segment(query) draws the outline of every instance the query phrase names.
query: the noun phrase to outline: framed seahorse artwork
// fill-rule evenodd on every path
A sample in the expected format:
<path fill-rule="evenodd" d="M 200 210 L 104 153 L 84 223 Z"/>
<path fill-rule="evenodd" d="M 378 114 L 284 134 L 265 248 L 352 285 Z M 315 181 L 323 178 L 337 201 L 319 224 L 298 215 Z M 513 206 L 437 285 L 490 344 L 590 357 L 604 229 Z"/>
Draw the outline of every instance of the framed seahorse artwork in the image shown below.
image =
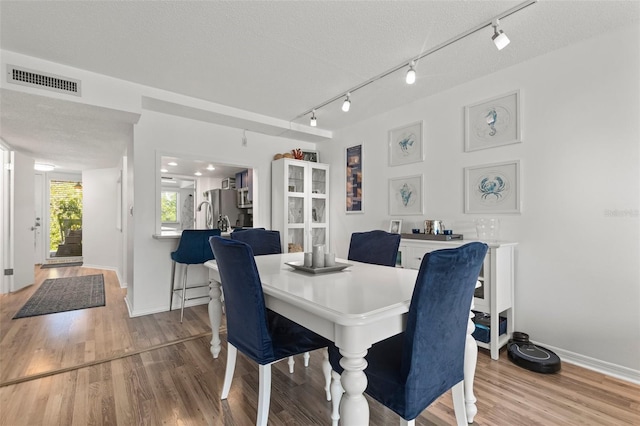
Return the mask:
<path fill-rule="evenodd" d="M 424 161 L 423 142 L 423 121 L 419 121 L 389 131 L 389 166 L 395 166 Z"/>
<path fill-rule="evenodd" d="M 464 148 L 466 152 L 495 147 L 522 142 L 521 104 L 520 91 L 516 90 L 500 96 L 473 104 L 465 107 L 465 139 Z"/>
<path fill-rule="evenodd" d="M 389 179 L 389 212 L 391 216 L 400 215 L 419 215 L 423 213 L 423 175 L 394 178 Z"/>
<path fill-rule="evenodd" d="M 520 160 L 513 161 L 468 167 L 464 169 L 464 207 L 465 213 L 521 213 L 520 192 Z"/>

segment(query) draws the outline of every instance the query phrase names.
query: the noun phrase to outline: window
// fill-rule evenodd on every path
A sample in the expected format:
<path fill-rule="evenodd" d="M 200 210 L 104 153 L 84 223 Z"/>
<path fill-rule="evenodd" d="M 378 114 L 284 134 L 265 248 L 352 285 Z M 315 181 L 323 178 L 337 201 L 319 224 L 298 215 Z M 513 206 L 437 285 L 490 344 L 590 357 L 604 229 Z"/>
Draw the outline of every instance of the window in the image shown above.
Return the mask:
<path fill-rule="evenodd" d="M 164 191 L 164 189 L 161 193 L 161 223 L 175 223 L 179 222 L 178 206 L 179 202 L 179 197 L 177 191 Z"/>

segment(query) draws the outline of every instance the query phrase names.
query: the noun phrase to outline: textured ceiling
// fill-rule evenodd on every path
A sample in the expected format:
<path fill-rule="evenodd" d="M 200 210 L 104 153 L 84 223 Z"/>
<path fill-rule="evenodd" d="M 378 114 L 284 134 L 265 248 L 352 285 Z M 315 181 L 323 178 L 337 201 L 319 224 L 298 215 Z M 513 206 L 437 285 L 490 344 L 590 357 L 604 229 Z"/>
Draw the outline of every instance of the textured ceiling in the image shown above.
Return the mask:
<path fill-rule="evenodd" d="M 521 1 L 222 1 L 166 2 L 144 1 L 32 1 L 0 1 L 1 45 L 3 49 L 289 121 L 307 125 L 310 116 L 298 117 L 304 112 L 517 5 Z M 543 0 L 500 21 L 512 44 L 499 53 L 491 42 L 492 28 L 486 28 L 418 62 L 416 85 L 403 84 L 404 69 L 352 93 L 352 111 L 342 114 L 338 100 L 317 111 L 318 127 L 335 131 L 363 119 L 564 46 L 640 20 L 640 1 L 563 1 Z M 38 109 L 34 119 L 17 117 L 39 102 L 2 92 L 2 137 L 8 143 L 34 152 L 48 143 L 65 144 L 65 123 L 78 124 L 71 115 L 46 120 L 46 108 Z M 78 147 L 76 139 L 91 140 L 78 156 L 101 144 L 103 136 L 114 138 L 109 132 L 129 131 L 132 117 L 113 117 L 114 112 L 94 110 L 96 122 L 82 129 L 97 134 L 84 136 L 67 126 L 71 145 Z M 40 122 L 55 122 L 64 129 L 47 136 L 47 129 L 36 130 Z M 102 124 L 96 116 L 105 113 Z"/>

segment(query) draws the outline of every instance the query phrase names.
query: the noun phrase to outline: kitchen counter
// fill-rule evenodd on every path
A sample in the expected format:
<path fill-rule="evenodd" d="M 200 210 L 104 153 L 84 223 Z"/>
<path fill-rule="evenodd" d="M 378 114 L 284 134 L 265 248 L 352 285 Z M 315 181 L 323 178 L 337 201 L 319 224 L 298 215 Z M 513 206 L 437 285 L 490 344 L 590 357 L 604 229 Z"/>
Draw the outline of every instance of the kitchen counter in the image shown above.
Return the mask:
<path fill-rule="evenodd" d="M 178 239 L 181 237 L 182 231 L 161 231 L 161 233 L 159 234 L 154 234 L 151 236 L 155 239 L 162 240 L 173 240 Z M 226 237 L 230 237 L 230 232 L 224 232 L 220 234 L 222 235 L 220 236 Z"/>

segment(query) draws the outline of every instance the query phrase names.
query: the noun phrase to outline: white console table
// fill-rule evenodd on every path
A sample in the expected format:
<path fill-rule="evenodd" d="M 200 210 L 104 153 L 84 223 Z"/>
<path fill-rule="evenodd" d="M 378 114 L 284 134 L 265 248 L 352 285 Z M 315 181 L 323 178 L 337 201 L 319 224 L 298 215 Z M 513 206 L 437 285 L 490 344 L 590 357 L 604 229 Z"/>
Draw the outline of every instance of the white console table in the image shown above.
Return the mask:
<path fill-rule="evenodd" d="M 514 282 L 515 278 L 514 259 L 514 250 L 517 243 L 497 241 L 499 242 L 486 242 L 489 247 L 479 278 L 482 287 L 477 288 L 474 299 L 475 310 L 491 314 L 490 340 L 488 344 L 477 340 L 477 345 L 490 350 L 492 359 L 498 360 L 500 348 L 506 344 L 513 334 L 514 326 Z M 459 240 L 443 241 L 422 239 L 425 234 L 403 234 L 399 249 L 399 266 L 412 269 L 419 269 L 422 259 L 425 254 L 434 250 L 458 247 L 472 241 L 470 240 Z M 499 316 L 507 318 L 507 330 L 505 334 L 499 335 Z"/>

